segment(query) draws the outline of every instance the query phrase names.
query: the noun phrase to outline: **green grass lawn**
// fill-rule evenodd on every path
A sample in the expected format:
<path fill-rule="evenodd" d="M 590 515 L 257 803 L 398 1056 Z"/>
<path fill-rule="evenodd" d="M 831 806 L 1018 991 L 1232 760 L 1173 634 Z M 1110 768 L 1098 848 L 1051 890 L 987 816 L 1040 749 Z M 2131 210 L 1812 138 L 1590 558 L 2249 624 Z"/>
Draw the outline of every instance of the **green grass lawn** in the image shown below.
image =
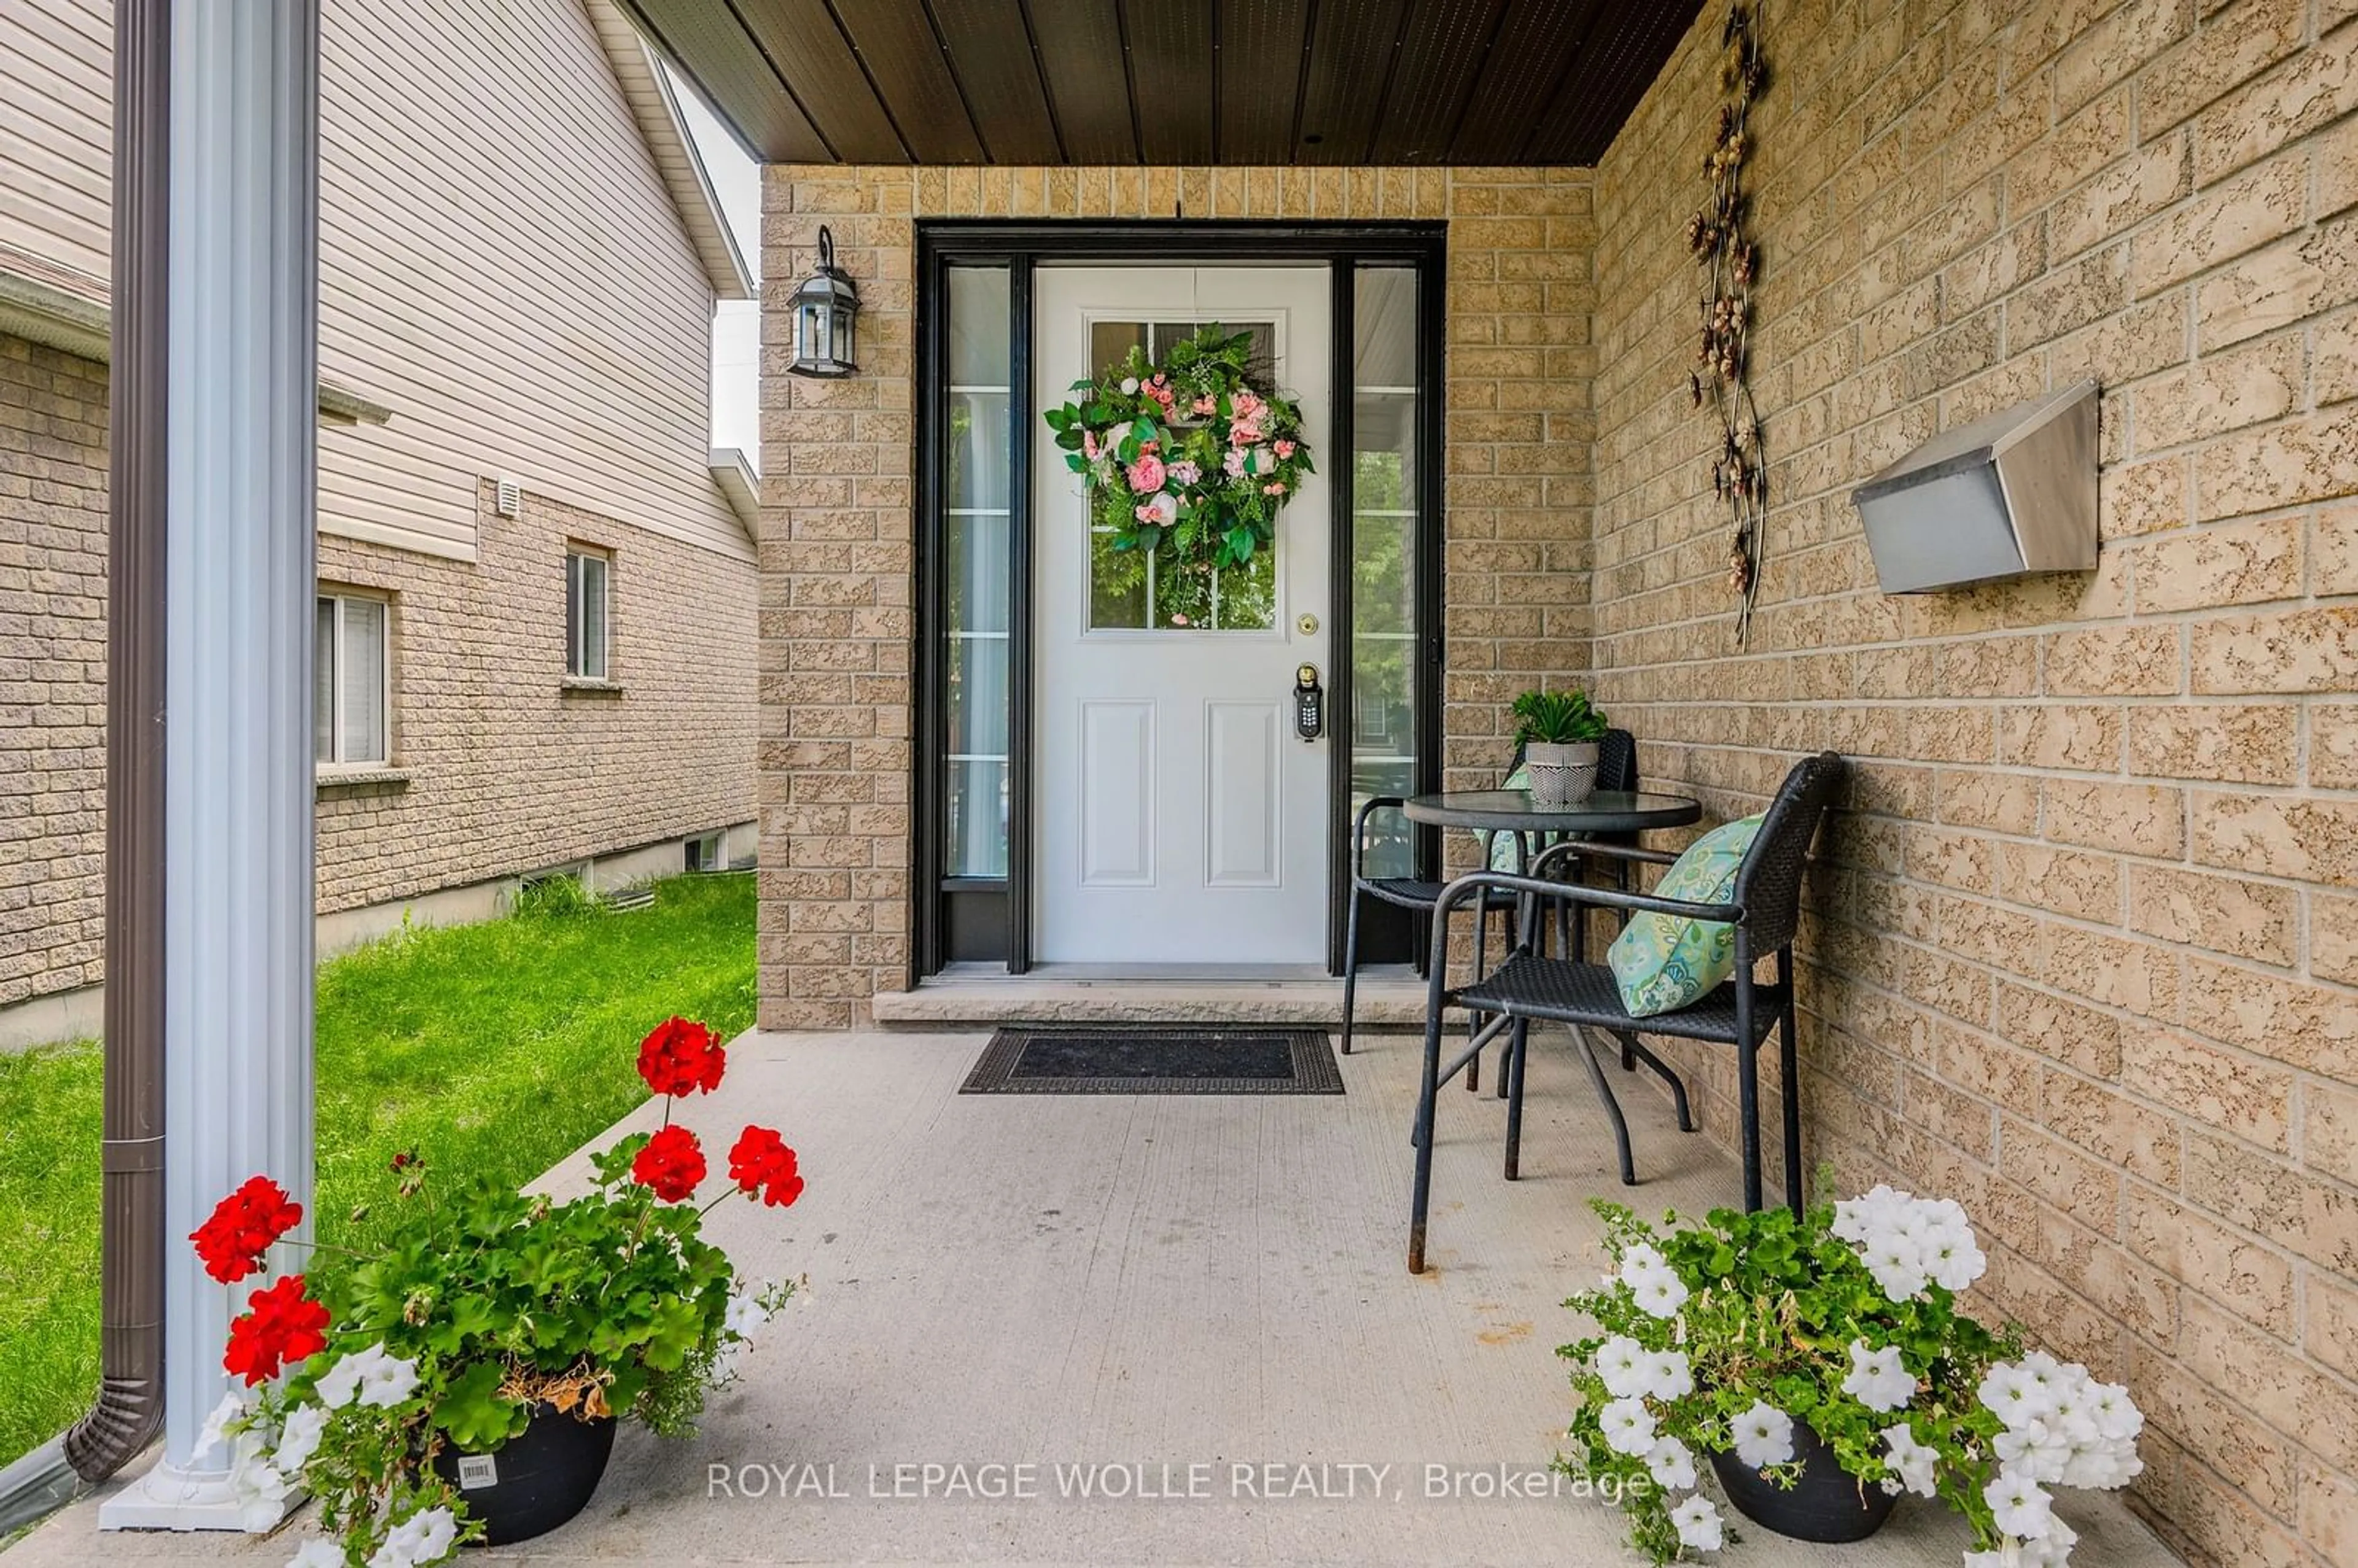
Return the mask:
<path fill-rule="evenodd" d="M 679 878 L 658 884 L 654 908 L 633 913 L 518 916 L 471 926 L 416 930 L 327 962 L 319 971 L 316 1047 L 319 1239 L 365 1249 L 373 1223 L 354 1209 L 390 1210 L 392 1154 L 413 1147 L 443 1173 L 476 1173 L 513 1185 L 526 1182 L 590 1139 L 645 1096 L 634 1069 L 636 1041 L 673 1012 L 705 1020 L 726 1038 L 752 1023 L 754 1009 L 754 892 L 750 876 Z M 97 1379 L 101 1057 L 93 1043 L 0 1055 L 0 1464 L 51 1437 L 84 1410 Z"/>

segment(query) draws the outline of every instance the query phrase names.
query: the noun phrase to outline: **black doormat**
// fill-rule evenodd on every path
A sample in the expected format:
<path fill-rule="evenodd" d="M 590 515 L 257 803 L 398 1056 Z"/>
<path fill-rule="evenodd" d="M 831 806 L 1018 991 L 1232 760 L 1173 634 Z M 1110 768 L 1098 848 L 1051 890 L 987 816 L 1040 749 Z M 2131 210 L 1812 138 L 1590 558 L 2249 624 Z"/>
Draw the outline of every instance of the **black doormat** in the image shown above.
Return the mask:
<path fill-rule="evenodd" d="M 1317 1030 L 1066 1027 L 1003 1028 L 995 1034 L 964 1083 L 961 1094 L 1183 1094 L 1202 1095 L 1342 1094 L 1345 1089 L 1325 1033 Z"/>

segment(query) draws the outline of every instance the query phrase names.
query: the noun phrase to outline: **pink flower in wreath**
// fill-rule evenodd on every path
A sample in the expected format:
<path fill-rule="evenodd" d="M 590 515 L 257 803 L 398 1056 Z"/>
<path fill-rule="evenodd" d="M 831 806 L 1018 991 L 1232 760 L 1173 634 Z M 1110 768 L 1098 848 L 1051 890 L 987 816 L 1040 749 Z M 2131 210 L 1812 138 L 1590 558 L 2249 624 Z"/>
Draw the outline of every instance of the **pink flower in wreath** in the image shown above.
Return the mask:
<path fill-rule="evenodd" d="M 1296 449 L 1295 443 L 1288 439 L 1280 438 L 1272 443 L 1276 454 L 1280 460 L 1287 460 L 1293 457 Z"/>
<path fill-rule="evenodd" d="M 1223 469 L 1227 475 L 1232 478 L 1243 476 L 1245 464 L 1245 451 L 1240 448 L 1232 448 L 1224 455 Z"/>
<path fill-rule="evenodd" d="M 1217 408 L 1217 398 L 1215 395 L 1206 394 L 1195 398 L 1191 405 L 1192 412 L 1198 416 L 1208 416 L 1214 414 Z"/>
<path fill-rule="evenodd" d="M 1177 503 L 1175 498 L 1166 493 L 1158 493 L 1146 503 L 1135 507 L 1133 511 L 1134 518 L 1141 524 L 1169 527 L 1175 520 Z"/>
<path fill-rule="evenodd" d="M 1266 406 L 1263 400 L 1249 389 L 1240 389 L 1231 395 L 1231 417 L 1239 420 L 1258 420 Z"/>
<path fill-rule="evenodd" d="M 1161 491 L 1166 477 L 1166 470 L 1163 460 L 1152 451 L 1144 451 L 1128 470 L 1129 483 L 1134 492 L 1144 494 Z"/>
<path fill-rule="evenodd" d="M 1229 438 L 1232 448 L 1242 448 L 1253 446 L 1260 440 L 1262 433 L 1261 427 L 1258 421 L 1248 421 L 1238 420 L 1230 425 Z"/>
<path fill-rule="evenodd" d="M 1262 487 L 1264 493 L 1272 496 L 1281 495 L 1285 492 L 1286 487 L 1282 481 L 1271 481 Z"/>
<path fill-rule="evenodd" d="M 1184 488 L 1195 485 L 1200 481 L 1202 474 L 1199 465 L 1190 460 L 1182 460 L 1168 465 L 1167 475 L 1171 481 Z"/>
<path fill-rule="evenodd" d="M 1101 449 L 1095 433 L 1084 430 L 1083 453 L 1089 461 L 1095 461 L 1101 454 Z"/>

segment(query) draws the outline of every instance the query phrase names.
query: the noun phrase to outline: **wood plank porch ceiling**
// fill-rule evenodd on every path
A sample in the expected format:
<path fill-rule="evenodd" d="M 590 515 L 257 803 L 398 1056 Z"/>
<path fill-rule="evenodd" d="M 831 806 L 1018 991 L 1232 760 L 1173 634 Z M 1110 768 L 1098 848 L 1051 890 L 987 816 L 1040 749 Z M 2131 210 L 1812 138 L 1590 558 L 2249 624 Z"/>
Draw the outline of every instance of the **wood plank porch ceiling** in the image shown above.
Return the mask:
<path fill-rule="evenodd" d="M 784 162 L 954 165 L 1594 165 L 1695 16 L 1701 0 L 623 0 L 651 38 L 763 159 Z"/>

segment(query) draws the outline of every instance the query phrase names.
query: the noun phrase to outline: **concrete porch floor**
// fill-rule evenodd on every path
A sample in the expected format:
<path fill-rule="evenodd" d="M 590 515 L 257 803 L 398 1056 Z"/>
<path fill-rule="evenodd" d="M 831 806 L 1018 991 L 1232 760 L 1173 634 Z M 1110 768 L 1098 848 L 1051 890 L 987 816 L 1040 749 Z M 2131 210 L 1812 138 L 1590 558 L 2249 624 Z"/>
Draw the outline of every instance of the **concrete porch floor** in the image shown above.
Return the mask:
<path fill-rule="evenodd" d="M 560 1532 L 486 1560 L 666 1563 L 1379 1564 L 1629 1563 L 1618 1514 L 1587 1498 L 1470 1496 L 1507 1470 L 1542 1473 L 1570 1407 L 1554 1347 L 1578 1332 L 1559 1302 L 1602 1265 L 1587 1195 L 1625 1193 L 1645 1211 L 1732 1201 L 1736 1173 L 1700 1136 L 1682 1136 L 1651 1092 L 1627 1095 L 1644 1186 L 1619 1187 L 1605 1117 L 1560 1036 L 1533 1050 L 1522 1182 L 1499 1181 L 1500 1103 L 1451 1087 L 1442 1108 L 1433 1240 L 1437 1271 L 1416 1280 L 1403 1271 L 1416 1040 L 1377 1034 L 1343 1065 L 1345 1097 L 958 1097 L 984 1034 L 745 1035 L 732 1050 L 728 1083 L 687 1119 L 723 1146 L 746 1119 L 777 1124 L 802 1153 L 808 1194 L 784 1213 L 730 1202 L 714 1212 L 712 1232 L 753 1275 L 808 1274 L 810 1292 L 775 1322 L 692 1440 L 670 1445 L 627 1428 L 591 1509 Z M 129 1561 L 286 1560 L 308 1512 L 276 1539 L 96 1534 L 88 1501 L 54 1519 L 7 1553 L 9 1568 Z M 1956 1563 L 1966 1539 L 1954 1517 L 1911 1498 L 1879 1536 L 1853 1548 L 1810 1547 L 1754 1530 L 1720 1561 L 1783 1568 Z M 2113 1496 L 2068 1495 L 2061 1510 L 2081 1533 L 2083 1568 L 2146 1568 L 2176 1561 Z M 892 1498 L 896 1465 L 1037 1465 L 1037 1498 L 1003 1501 Z M 1058 1467 L 1141 1467 L 1153 1487 L 1184 1493 L 1196 1464 L 1209 1497 L 1084 1500 L 1061 1495 Z M 766 1466 L 842 1497 L 708 1496 L 709 1466 Z M 1357 1496 L 1252 1497 L 1237 1484 L 1238 1465 L 1282 1490 L 1357 1465 Z M 1427 1465 L 1466 1495 L 1427 1498 Z M 552 1174 L 552 1188 L 579 1183 L 579 1159 Z"/>

